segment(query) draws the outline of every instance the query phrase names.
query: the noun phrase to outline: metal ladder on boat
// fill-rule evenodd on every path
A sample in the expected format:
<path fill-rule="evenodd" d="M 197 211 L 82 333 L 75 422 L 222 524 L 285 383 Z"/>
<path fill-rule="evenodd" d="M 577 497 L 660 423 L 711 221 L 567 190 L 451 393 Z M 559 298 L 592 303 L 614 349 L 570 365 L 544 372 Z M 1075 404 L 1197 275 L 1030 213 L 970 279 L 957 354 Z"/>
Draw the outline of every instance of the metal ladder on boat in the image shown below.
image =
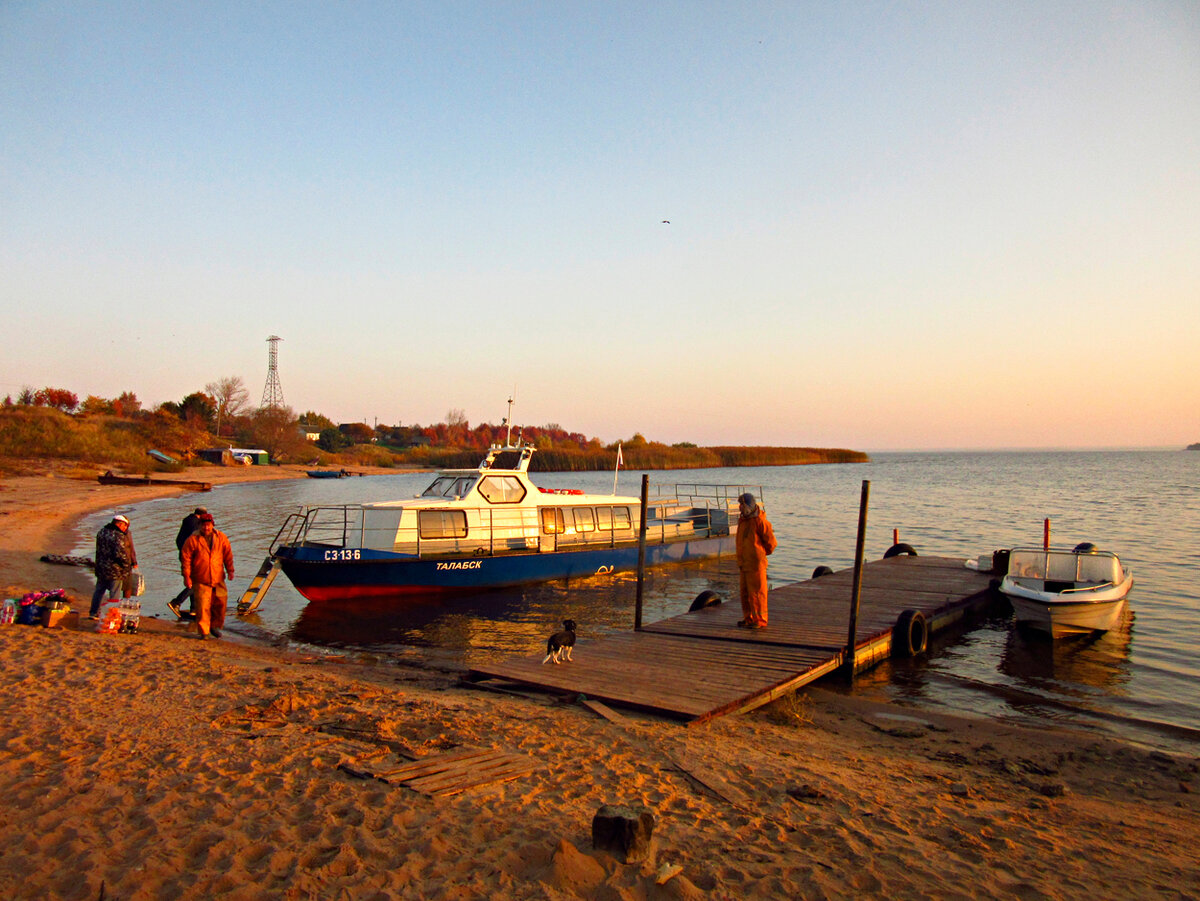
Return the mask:
<path fill-rule="evenodd" d="M 280 563 L 277 557 L 267 556 L 237 604 L 237 614 L 243 615 L 254 611 L 259 605 L 280 571 Z"/>

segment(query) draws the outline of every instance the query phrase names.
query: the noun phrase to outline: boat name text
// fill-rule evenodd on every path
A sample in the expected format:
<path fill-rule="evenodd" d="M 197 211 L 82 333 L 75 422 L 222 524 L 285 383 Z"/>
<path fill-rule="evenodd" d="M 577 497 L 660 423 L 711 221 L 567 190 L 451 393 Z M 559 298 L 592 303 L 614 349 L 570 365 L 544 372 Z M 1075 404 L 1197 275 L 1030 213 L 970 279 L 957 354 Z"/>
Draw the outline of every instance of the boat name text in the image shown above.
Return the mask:
<path fill-rule="evenodd" d="M 466 560 L 468 561 L 439 562 L 435 568 L 440 571 L 445 570 L 479 569 L 482 565 L 482 561 L 476 560 Z"/>
<path fill-rule="evenodd" d="M 328 550 L 324 552 L 324 559 L 328 561 L 349 560 L 357 560 L 361 558 L 361 551 L 358 549 L 348 550 Z"/>

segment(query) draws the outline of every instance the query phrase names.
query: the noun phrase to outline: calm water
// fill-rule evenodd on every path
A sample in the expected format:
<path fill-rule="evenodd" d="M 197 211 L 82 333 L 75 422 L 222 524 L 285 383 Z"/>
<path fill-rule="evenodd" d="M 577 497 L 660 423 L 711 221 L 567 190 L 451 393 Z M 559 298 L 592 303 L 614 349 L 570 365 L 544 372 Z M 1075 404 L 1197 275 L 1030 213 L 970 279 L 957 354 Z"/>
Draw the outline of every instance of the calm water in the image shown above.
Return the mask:
<path fill-rule="evenodd" d="M 1108 451 L 878 454 L 870 464 L 701 470 L 651 474 L 651 482 L 761 485 L 780 544 L 769 571 L 773 586 L 808 578 L 818 564 L 841 569 L 853 564 L 861 483 L 871 480 L 866 558 L 877 559 L 892 544 L 892 530 L 924 555 L 971 557 L 1015 544 L 1041 544 L 1044 517 L 1051 518 L 1053 543 L 1068 546 L 1087 540 L 1117 552 L 1136 575 L 1123 627 L 1098 638 L 1054 642 L 1014 630 L 1002 614 L 937 641 L 926 659 L 885 665 L 858 679 L 853 691 L 1021 721 L 1059 720 L 1111 729 L 1158 746 L 1195 750 L 1200 738 L 1200 598 L 1197 537 L 1200 532 L 1200 453 L 1180 451 Z M 564 617 L 579 621 L 585 638 L 632 627 L 636 580 L 631 576 L 537 586 L 415 606 L 405 611 L 309 605 L 281 575 L 255 615 L 231 623 L 233 631 L 285 637 L 293 642 L 380 654 L 451 670 L 510 656 L 535 653 Z M 233 542 L 239 575 L 231 587 L 231 605 L 254 575 L 286 513 L 301 504 L 400 499 L 418 494 L 432 477 L 426 473 L 330 480 L 295 480 L 221 487 L 206 495 L 147 502 L 128 511 L 148 587 L 144 608 L 151 614 L 181 587 L 173 541 L 180 520 L 197 502 L 209 507 Z M 648 622 L 683 612 L 698 593 L 711 587 L 736 601 L 736 572 L 729 560 L 653 570 L 646 583 L 644 619 Z M 536 474 L 540 485 L 612 491 L 612 473 Z M 621 473 L 619 493 L 637 494 L 641 474 Z M 87 519 L 80 534 L 91 537 L 111 513 Z M 83 537 L 75 553 L 90 553 L 90 537 Z"/>

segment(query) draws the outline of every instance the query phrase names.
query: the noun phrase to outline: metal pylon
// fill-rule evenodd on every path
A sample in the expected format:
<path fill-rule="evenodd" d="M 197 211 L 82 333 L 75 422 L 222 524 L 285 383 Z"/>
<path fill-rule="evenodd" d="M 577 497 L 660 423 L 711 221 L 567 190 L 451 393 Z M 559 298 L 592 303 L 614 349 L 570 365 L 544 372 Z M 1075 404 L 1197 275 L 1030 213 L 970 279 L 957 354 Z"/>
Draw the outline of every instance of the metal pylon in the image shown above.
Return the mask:
<path fill-rule="evenodd" d="M 284 402 L 282 388 L 279 380 L 277 362 L 277 343 L 283 339 L 273 335 L 267 339 L 269 344 L 268 373 L 260 407 L 265 408 L 284 407 Z"/>

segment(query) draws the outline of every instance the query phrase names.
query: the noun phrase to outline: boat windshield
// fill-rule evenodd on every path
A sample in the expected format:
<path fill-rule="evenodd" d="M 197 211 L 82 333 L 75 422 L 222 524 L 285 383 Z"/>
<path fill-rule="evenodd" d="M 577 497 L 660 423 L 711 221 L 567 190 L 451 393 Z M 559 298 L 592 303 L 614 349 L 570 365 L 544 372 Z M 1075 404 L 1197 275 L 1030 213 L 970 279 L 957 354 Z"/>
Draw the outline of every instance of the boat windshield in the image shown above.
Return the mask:
<path fill-rule="evenodd" d="M 474 475 L 461 476 L 447 475 L 441 475 L 422 493 L 422 497 L 465 497 L 474 485 L 478 477 Z"/>
<path fill-rule="evenodd" d="M 1010 557 L 1009 574 L 1013 576 L 1036 579 L 1087 582 L 1091 583 L 1120 582 L 1123 577 L 1120 561 L 1109 553 L 1081 554 L 1070 551 L 1020 550 L 1013 549 Z"/>

